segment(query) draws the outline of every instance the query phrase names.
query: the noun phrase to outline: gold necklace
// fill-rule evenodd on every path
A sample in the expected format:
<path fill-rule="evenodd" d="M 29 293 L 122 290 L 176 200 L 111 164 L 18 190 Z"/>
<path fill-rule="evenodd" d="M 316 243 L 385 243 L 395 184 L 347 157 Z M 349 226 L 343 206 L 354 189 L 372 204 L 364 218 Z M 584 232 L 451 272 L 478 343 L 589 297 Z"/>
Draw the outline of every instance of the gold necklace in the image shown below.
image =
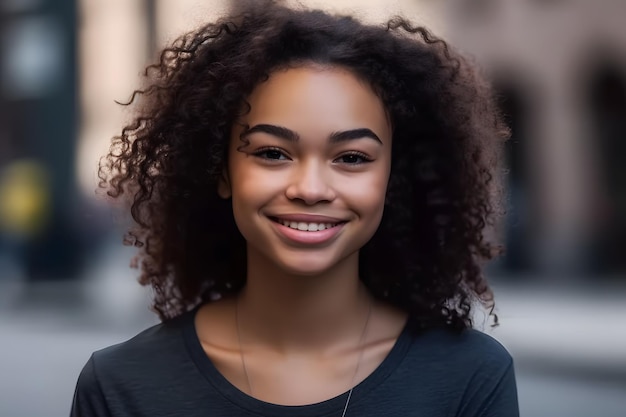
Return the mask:
<path fill-rule="evenodd" d="M 345 417 L 346 413 L 353 391 L 356 378 L 362 358 L 364 347 L 364 342 L 372 310 L 372 305 L 371 298 L 368 297 L 369 301 L 368 306 L 368 311 L 360 338 L 359 345 L 359 349 L 357 361 L 352 379 L 345 404 L 342 411 L 341 417 Z M 250 396 L 253 396 L 249 375 L 247 371 L 246 364 L 241 342 L 239 316 L 239 297 L 236 298 L 235 312 L 236 328 L 242 368 L 245 376 L 248 389 Z"/>

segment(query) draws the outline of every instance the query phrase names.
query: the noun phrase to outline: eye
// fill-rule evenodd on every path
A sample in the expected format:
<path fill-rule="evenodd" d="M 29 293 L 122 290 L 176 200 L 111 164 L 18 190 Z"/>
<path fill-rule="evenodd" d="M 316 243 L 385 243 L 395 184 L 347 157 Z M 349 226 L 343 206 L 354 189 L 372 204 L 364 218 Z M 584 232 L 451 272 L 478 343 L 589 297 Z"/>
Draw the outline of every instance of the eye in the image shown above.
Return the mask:
<path fill-rule="evenodd" d="M 342 155 L 335 160 L 340 163 L 350 165 L 359 165 L 365 163 L 371 162 L 373 160 L 364 154 L 359 152 L 352 152 Z"/>
<path fill-rule="evenodd" d="M 284 153 L 280 149 L 276 148 L 263 148 L 254 152 L 253 155 L 260 158 L 273 161 L 284 160 L 288 159 Z"/>

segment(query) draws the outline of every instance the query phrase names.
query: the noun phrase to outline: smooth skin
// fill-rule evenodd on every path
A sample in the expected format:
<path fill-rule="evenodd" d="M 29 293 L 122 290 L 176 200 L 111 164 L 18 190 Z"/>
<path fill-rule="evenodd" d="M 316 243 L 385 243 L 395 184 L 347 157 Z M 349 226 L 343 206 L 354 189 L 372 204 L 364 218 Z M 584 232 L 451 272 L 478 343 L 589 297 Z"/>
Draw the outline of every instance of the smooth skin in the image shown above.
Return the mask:
<path fill-rule="evenodd" d="M 237 388 L 263 401 L 286 405 L 304 405 L 326 400 L 342 394 L 371 374 L 391 350 L 406 321 L 406 315 L 401 311 L 373 300 L 358 278 L 358 251 L 374 234 L 382 218 L 391 163 L 392 130 L 382 102 L 369 85 L 345 69 L 312 64 L 276 71 L 247 98 L 251 110 L 233 126 L 229 150 L 228 167 L 218 188 L 220 197 L 232 199 L 233 211 L 238 228 L 247 241 L 247 284 L 236 298 L 228 298 L 202 306 L 196 318 L 196 329 L 205 351 L 220 372 Z M 281 220 L 310 223 L 326 223 L 322 231 L 301 231 L 281 224 Z M 244 355 L 249 378 L 249 385 L 242 366 L 241 351 Z M 237 332 L 236 312 L 238 307 L 241 344 Z M 370 308 L 371 313 L 363 340 L 362 336 Z M 357 375 L 355 371 L 361 350 L 362 356 Z"/>

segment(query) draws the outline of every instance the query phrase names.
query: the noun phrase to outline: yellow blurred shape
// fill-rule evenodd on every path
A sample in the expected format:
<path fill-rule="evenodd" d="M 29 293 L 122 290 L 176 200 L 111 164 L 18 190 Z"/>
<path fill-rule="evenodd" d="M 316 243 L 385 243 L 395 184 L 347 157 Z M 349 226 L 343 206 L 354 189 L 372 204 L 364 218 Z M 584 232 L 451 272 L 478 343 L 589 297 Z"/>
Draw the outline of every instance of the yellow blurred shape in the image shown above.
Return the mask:
<path fill-rule="evenodd" d="M 50 202 L 48 174 L 44 167 L 36 161 L 23 159 L 8 164 L 0 174 L 0 231 L 24 237 L 30 237 L 35 235 L 43 229 L 47 221 L 50 208 Z"/>

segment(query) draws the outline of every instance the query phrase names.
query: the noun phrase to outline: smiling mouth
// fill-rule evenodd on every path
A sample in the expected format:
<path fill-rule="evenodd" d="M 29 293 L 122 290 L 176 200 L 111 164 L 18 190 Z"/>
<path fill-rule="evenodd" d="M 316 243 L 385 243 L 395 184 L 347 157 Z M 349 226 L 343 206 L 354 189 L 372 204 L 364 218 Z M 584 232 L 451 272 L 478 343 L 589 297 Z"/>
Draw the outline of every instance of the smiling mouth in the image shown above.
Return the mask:
<path fill-rule="evenodd" d="M 307 222 L 299 222 L 282 219 L 274 217 L 270 217 L 271 220 L 282 225 L 296 230 L 303 231 L 313 232 L 320 231 L 333 228 L 346 222 L 327 223 Z"/>

